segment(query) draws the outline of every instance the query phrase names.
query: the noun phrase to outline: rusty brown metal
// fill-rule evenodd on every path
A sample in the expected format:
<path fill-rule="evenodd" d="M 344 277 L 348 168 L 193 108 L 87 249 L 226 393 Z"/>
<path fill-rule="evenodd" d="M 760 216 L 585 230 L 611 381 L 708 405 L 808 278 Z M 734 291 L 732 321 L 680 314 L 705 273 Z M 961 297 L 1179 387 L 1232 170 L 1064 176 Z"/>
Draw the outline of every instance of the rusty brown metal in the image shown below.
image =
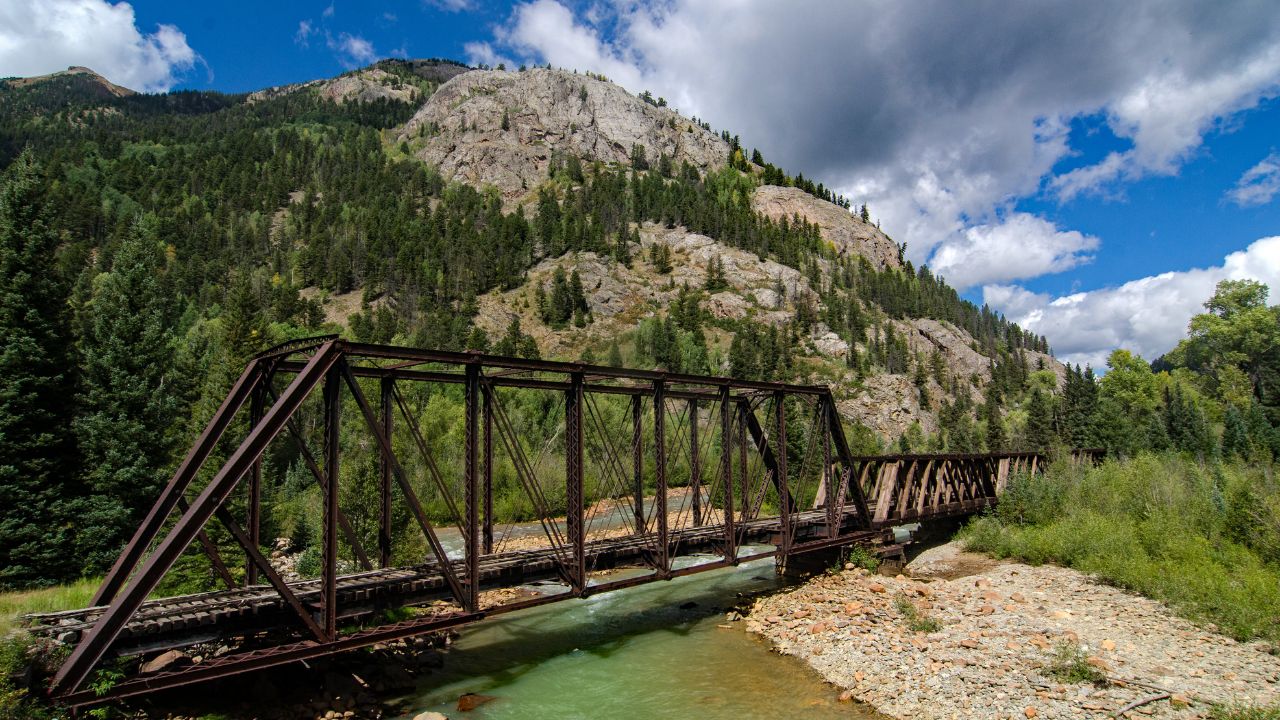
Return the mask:
<path fill-rule="evenodd" d="M 883 538 L 885 527 L 976 512 L 993 505 L 1011 473 L 1038 471 L 1048 458 L 1028 453 L 855 456 L 850 453 L 834 400 L 828 388 L 354 343 L 328 337 L 287 343 L 258 356 L 250 363 L 177 470 L 94 598 L 104 606 L 63 614 L 84 634 L 54 679 L 59 698 L 78 705 L 216 678 L 476 621 L 488 615 L 772 556 L 783 564 L 790 555 Z M 319 580 L 285 581 L 260 552 L 264 451 L 286 430 L 322 491 L 322 568 Z M 245 650 L 186 671 L 130 678 L 102 698 L 90 697 L 84 683 L 106 657 L 150 647 L 181 647 L 185 636 L 161 633 L 194 604 L 237 620 L 224 631 L 248 644 Z M 377 566 L 374 570 L 340 506 L 343 402 L 358 409 L 365 422 L 346 434 L 373 447 L 378 459 Z M 403 382 L 461 385 L 465 400 L 460 506 L 437 461 L 398 383 Z M 231 578 L 204 529 L 216 517 L 244 552 L 247 587 L 165 602 L 148 598 L 181 553 L 198 541 L 227 581 Z M 548 498 L 539 457 L 529 459 L 497 389 L 518 388 L 563 400 L 563 497 Z M 536 550 L 502 551 L 494 545 L 495 434 L 547 538 Z M 393 568 L 395 487 L 431 551 L 422 564 Z M 449 557 L 414 486 L 429 481 L 464 539 L 462 557 Z M 570 590 L 481 607 L 481 590 L 519 584 L 526 578 L 559 578 Z M 455 603 L 443 616 L 367 628 L 377 612 L 389 607 L 442 601 Z M 249 423 L 233 454 L 214 472 L 204 466 L 247 402 Z M 313 457 L 302 423 L 314 416 L 297 414 L 309 397 L 319 397 L 323 458 Z M 587 504 L 626 517 L 622 535 L 592 536 Z M 411 479 L 395 455 L 394 434 L 413 441 L 426 478 Z M 590 573 L 622 564 L 650 566 L 655 572 L 607 581 Z M 224 504 L 243 481 L 248 497 L 248 518 L 242 528 Z M 788 429 L 788 405 L 814 408 L 814 422 Z M 684 482 L 687 467 L 690 504 L 670 508 L 671 483 Z M 339 551 L 348 546 L 366 572 L 343 575 Z M 717 553 L 713 561 L 675 566 L 682 552 Z M 222 620 L 195 619 L 191 637 L 203 637 Z M 649 446 L 656 488 L 650 500 L 644 489 Z M 595 397 L 619 397 L 611 415 L 602 414 Z M 360 386 L 378 380 L 377 410 Z M 200 477 L 210 477 L 190 504 L 183 498 Z M 277 394 L 270 375 L 293 375 L 287 387 Z M 180 516 L 159 543 L 154 543 L 176 507 Z M 770 493 L 778 499 L 777 512 L 761 512 Z M 1097 451 L 1081 451 L 1077 458 L 1098 462 Z M 646 401 L 652 408 L 652 427 L 644 421 Z M 701 412 L 709 419 L 706 435 L 698 422 Z M 562 498 L 564 518 L 551 511 Z"/>

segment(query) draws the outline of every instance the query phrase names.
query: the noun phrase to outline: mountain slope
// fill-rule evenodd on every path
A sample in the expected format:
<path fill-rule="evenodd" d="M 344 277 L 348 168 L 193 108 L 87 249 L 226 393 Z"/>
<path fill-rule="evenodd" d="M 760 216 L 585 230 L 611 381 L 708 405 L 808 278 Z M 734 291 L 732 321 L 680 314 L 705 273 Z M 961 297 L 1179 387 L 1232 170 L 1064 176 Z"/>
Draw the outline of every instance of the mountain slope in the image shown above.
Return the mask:
<path fill-rule="evenodd" d="M 522 199 L 545 178 L 553 156 L 558 154 L 611 163 L 630 164 L 634 148 L 640 146 L 647 161 L 655 167 L 664 153 L 678 166 L 686 161 L 701 172 L 725 165 L 729 147 L 722 139 L 666 108 L 651 104 L 598 77 L 535 67 L 521 72 L 471 71 L 445 83 L 398 133 L 397 140 L 414 143 L 416 156 L 439 169 L 445 177 L 479 186 L 493 185 L 506 199 Z"/>

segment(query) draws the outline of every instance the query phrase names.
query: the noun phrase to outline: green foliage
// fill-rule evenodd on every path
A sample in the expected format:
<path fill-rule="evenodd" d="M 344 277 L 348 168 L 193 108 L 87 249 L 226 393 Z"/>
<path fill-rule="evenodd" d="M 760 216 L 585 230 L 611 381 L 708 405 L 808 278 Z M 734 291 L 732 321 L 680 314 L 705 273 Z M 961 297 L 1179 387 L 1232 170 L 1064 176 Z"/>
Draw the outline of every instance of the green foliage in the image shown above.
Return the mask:
<path fill-rule="evenodd" d="M 182 379 L 177 374 L 172 310 L 163 293 L 164 253 L 156 234 L 157 219 L 149 215 L 141 218 L 115 251 L 109 271 L 96 276 L 86 313 L 90 318 L 81 341 L 82 392 L 80 398 L 82 413 L 74 422 L 84 457 L 89 494 L 85 504 L 93 528 L 78 539 L 79 555 L 87 572 L 105 570 L 141 519 L 141 515 L 167 479 L 168 461 L 177 440 L 173 432 L 178 425 Z"/>
<path fill-rule="evenodd" d="M 1032 391 L 1027 407 L 1027 419 L 1025 431 L 1024 447 L 1028 450 L 1040 452 L 1046 452 L 1052 444 L 1055 437 L 1052 424 L 1052 395 L 1037 388 Z"/>
<path fill-rule="evenodd" d="M 1226 705 L 1215 705 L 1211 707 L 1207 716 L 1209 720 L 1280 720 L 1280 705 L 1255 706 L 1251 705 L 1228 704 Z"/>
<path fill-rule="evenodd" d="M 1108 582 L 1154 597 L 1194 619 L 1214 622 L 1238 640 L 1259 637 L 1280 643 L 1280 596 L 1274 591 L 1280 580 L 1280 488 L 1270 468 L 1239 464 L 1207 467 L 1182 456 L 1141 454 L 1131 460 L 1111 460 L 1096 469 L 1062 460 L 1054 462 L 1041 477 L 1013 478 L 995 514 L 978 518 L 962 534 L 969 548 L 1033 563 L 1053 562 L 1094 574 Z"/>
<path fill-rule="evenodd" d="M 1049 664 L 1044 669 L 1045 675 L 1063 683 L 1078 684 L 1084 683 L 1099 684 L 1106 682 L 1106 675 L 1096 667 L 1088 662 L 1088 657 L 1078 643 L 1067 641 L 1062 641 L 1055 646 L 1053 656 Z"/>
<path fill-rule="evenodd" d="M 60 239 L 47 220 L 38 173 L 30 151 L 18 158 L 0 186 L 0 335 L 5 339 L 0 347 L 0 508 L 0 588 L 29 585 L 68 577 L 78 570 L 69 549 L 72 532 L 68 502 L 74 491 L 75 445 L 69 429 L 74 407 L 70 329 L 66 309 L 68 287 L 58 271 L 54 256 Z"/>
<path fill-rule="evenodd" d="M 922 613 L 919 608 L 906 595 L 898 595 L 894 600 L 895 608 L 903 617 L 909 630 L 920 633 L 934 633 L 942 629 L 942 623 L 935 618 Z"/>
<path fill-rule="evenodd" d="M 849 550 L 846 562 L 850 563 L 869 572 L 875 572 L 878 568 L 881 562 L 880 558 L 867 548 L 861 545 L 853 545 Z"/>
<path fill-rule="evenodd" d="M 30 637 L 24 634 L 14 634 L 0 638 L 0 720 L 38 720 L 55 717 L 53 710 L 42 701 L 38 694 L 31 693 L 29 688 L 19 683 L 17 679 L 26 676 L 32 661 L 32 653 L 34 649 L 30 642 Z"/>

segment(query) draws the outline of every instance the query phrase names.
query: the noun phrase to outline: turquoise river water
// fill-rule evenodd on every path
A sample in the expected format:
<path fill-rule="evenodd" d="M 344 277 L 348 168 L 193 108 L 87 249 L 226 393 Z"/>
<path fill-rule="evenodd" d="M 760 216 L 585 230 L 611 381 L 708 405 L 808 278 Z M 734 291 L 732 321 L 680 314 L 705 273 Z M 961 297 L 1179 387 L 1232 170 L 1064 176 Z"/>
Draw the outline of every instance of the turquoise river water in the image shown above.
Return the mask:
<path fill-rule="evenodd" d="M 767 642 L 744 631 L 740 622 L 727 629 L 725 613 L 743 596 L 780 587 L 770 559 L 739 566 L 511 613 L 464 630 L 445 658 L 445 666 L 426 677 L 416 693 L 401 705 L 404 719 L 430 709 L 450 716 L 490 720 L 506 718 L 696 718 L 700 720 L 737 720 L 745 718 L 876 718 L 865 708 L 837 701 L 838 689 L 829 685 L 800 660 L 772 653 Z M 493 700 L 465 714 L 457 711 L 457 699 L 466 692 L 494 696 Z"/>

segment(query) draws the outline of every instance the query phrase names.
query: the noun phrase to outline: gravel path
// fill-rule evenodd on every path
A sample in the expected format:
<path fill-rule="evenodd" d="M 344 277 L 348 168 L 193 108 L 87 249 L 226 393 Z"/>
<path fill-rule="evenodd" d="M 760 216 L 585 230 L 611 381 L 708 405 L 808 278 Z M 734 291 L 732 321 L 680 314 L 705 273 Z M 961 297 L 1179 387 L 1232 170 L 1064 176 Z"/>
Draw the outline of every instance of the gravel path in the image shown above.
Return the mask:
<path fill-rule="evenodd" d="M 758 600 L 747 620 L 749 630 L 767 636 L 780 652 L 804 659 L 829 681 L 847 690 L 841 698 L 866 702 L 885 714 L 903 718 L 1106 718 L 1136 701 L 1167 693 L 1171 696 L 1128 711 L 1126 717 L 1202 718 L 1211 702 L 1280 703 L 1280 660 L 1261 643 L 1240 643 L 1174 616 L 1163 604 L 1094 582 L 1087 575 L 1065 568 L 1002 563 L 964 552 L 954 543 L 924 552 L 897 578 L 869 575 L 858 568 L 817 577 L 797 589 Z M 1111 681 L 1097 684 L 1061 682 L 1048 674 L 1060 645 L 1079 646 L 1081 658 Z M 935 632 L 912 632 L 909 614 L 941 623 Z"/>

